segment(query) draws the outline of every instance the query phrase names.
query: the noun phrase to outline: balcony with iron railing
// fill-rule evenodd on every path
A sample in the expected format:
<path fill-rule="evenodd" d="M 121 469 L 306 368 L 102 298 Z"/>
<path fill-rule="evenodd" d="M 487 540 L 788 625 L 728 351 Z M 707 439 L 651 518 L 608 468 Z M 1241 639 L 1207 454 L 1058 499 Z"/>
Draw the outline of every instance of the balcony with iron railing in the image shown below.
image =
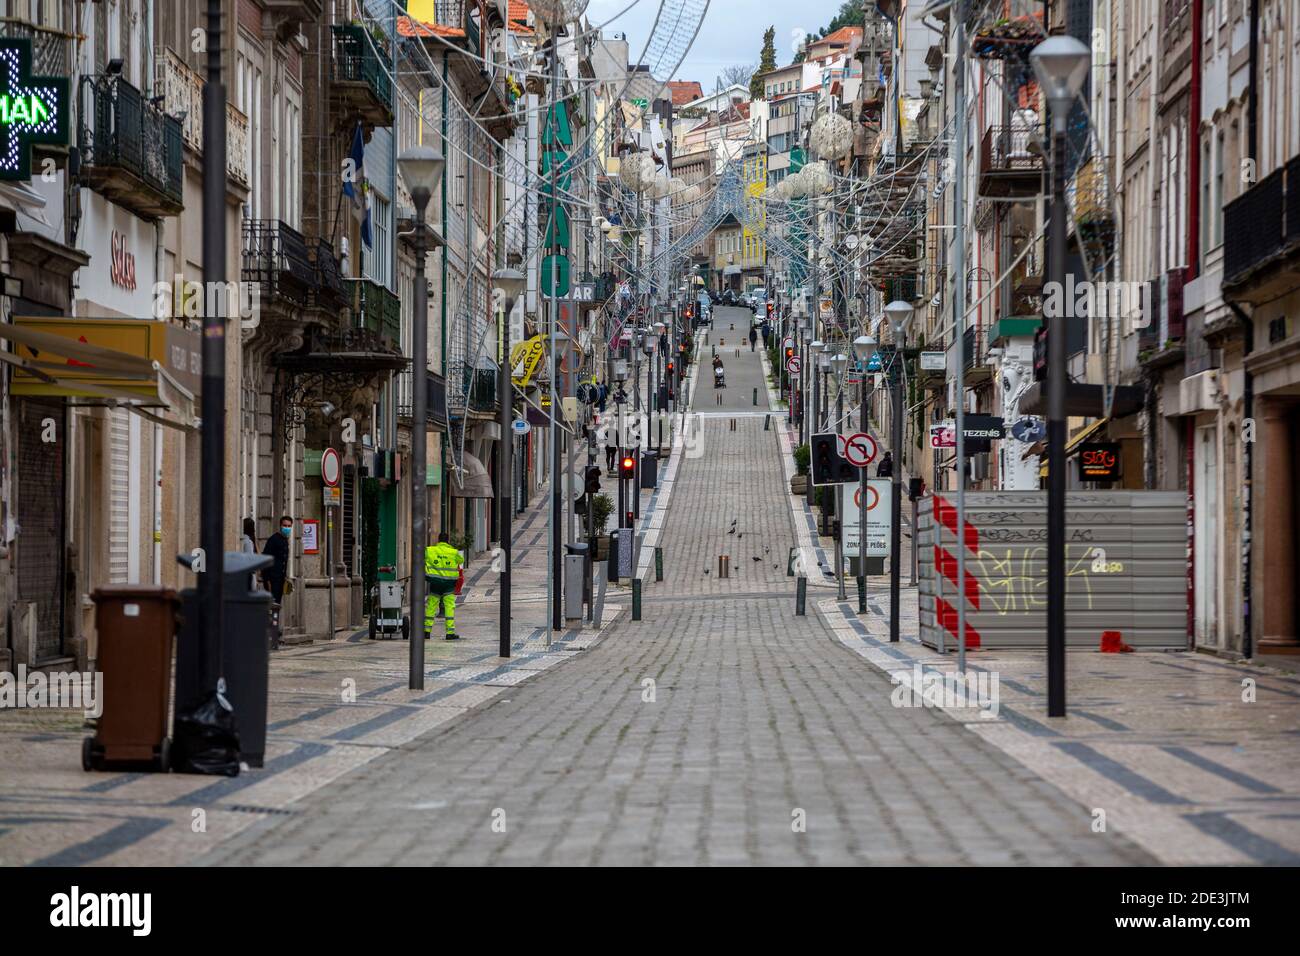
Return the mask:
<path fill-rule="evenodd" d="M 319 309 L 328 311 L 339 309 L 348 304 L 348 295 L 341 272 L 339 261 L 330 242 L 322 238 L 318 238 L 312 253 L 315 281 L 310 304 Z"/>
<path fill-rule="evenodd" d="M 72 75 L 73 46 L 76 36 L 51 27 L 35 24 L 21 18 L 11 17 L 0 17 L 0 38 L 30 40 L 32 53 L 31 75 L 43 77 L 67 77 Z"/>
<path fill-rule="evenodd" d="M 397 295 L 378 283 L 368 278 L 344 279 L 344 286 L 352 315 L 354 328 L 366 330 L 391 349 L 401 350 L 401 327 L 400 302 Z"/>
<path fill-rule="evenodd" d="M 970 326 L 963 333 L 962 339 L 964 370 L 964 382 L 966 386 L 975 386 L 991 379 L 993 370 L 988 363 L 988 338 L 985 330 L 977 326 Z"/>
<path fill-rule="evenodd" d="M 468 409 L 473 412 L 488 413 L 495 411 L 497 403 L 497 383 L 498 373 L 496 368 L 477 368 L 467 365 L 462 368 L 462 379 L 464 386 Z"/>
<path fill-rule="evenodd" d="M 242 227 L 243 249 L 242 280 L 258 288 L 259 301 L 265 304 L 286 304 L 305 308 L 316 289 L 317 281 L 316 267 L 309 254 L 307 242 L 301 233 L 281 221 L 244 219 Z"/>
<path fill-rule="evenodd" d="M 1273 172 L 1224 207 L 1224 263 L 1223 286 L 1225 291 L 1241 289 L 1255 276 L 1264 272 L 1266 267 L 1282 257 L 1284 251 L 1295 246 L 1300 228 L 1300 213 L 1291 216 L 1293 206 L 1300 198 L 1289 194 L 1287 186 L 1291 186 L 1290 193 L 1300 194 L 1300 170 L 1293 180 L 1288 174 L 1294 170 L 1294 161 Z"/>
<path fill-rule="evenodd" d="M 1034 198 L 1042 192 L 1045 164 L 1042 149 L 1042 131 L 1037 127 L 1013 125 L 989 127 L 981 140 L 978 195 L 1008 198 Z"/>
<path fill-rule="evenodd" d="M 203 148 L 203 91 L 206 81 L 199 73 L 189 67 L 181 57 L 169 48 L 160 48 L 157 52 L 157 88 L 161 90 L 164 112 L 180 119 L 183 145 L 201 156 Z M 246 188 L 251 184 L 249 118 L 229 101 L 227 107 L 227 171 L 231 181 Z"/>
<path fill-rule="evenodd" d="M 372 127 L 390 126 L 393 119 L 393 91 L 387 64 L 381 61 L 378 48 L 390 41 L 374 36 L 358 23 L 332 26 L 331 95 L 345 119 L 354 119 Z"/>
<path fill-rule="evenodd" d="M 445 425 L 447 421 L 447 394 L 445 378 L 429 369 L 426 381 L 426 420 L 433 424 Z M 413 374 L 409 369 L 398 374 L 397 379 L 397 411 L 398 417 L 409 421 L 413 414 Z"/>
<path fill-rule="evenodd" d="M 145 218 L 161 218 L 176 215 L 183 209 L 181 123 L 152 105 L 140 91 L 119 76 L 98 75 L 83 78 L 78 92 L 82 108 L 78 139 L 81 183 Z"/>

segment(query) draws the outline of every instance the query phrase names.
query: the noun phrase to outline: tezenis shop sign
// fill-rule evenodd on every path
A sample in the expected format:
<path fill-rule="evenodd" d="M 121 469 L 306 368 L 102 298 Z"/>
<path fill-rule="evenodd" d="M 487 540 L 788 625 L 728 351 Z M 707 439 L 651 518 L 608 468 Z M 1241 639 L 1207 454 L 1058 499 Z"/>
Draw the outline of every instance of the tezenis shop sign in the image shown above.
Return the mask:
<path fill-rule="evenodd" d="M 68 141 L 67 119 L 69 98 L 69 80 L 61 77 L 37 77 L 31 75 L 31 40 L 22 38 L 0 38 L 0 180 L 27 180 L 31 178 L 31 146 L 35 144 L 67 145 Z"/>

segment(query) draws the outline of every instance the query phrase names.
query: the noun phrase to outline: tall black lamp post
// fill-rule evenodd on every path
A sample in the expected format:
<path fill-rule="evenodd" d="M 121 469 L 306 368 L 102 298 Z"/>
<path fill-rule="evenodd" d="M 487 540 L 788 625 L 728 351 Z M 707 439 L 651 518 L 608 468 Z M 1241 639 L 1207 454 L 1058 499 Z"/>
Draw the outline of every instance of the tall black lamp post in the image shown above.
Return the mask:
<path fill-rule="evenodd" d="M 409 689 L 418 690 L 424 688 L 424 665 L 423 622 L 425 597 L 424 550 L 427 545 L 427 472 L 426 451 L 427 433 L 428 295 L 425 261 L 429 248 L 426 212 L 429 201 L 441 180 L 445 165 L 444 157 L 433 147 L 418 145 L 403 152 L 397 162 L 415 207 L 415 254 L 416 264 L 412 329 L 412 434 L 410 571 L 411 623 L 409 646 Z"/>
<path fill-rule="evenodd" d="M 905 367 L 903 363 L 903 341 L 914 310 L 907 302 L 896 300 L 885 306 L 884 311 L 890 323 L 894 343 L 893 366 L 891 372 L 893 399 L 891 443 L 894 459 L 891 475 L 891 509 L 890 642 L 898 642 L 900 638 L 901 548 L 901 485 L 903 454 L 903 426 L 904 408 L 902 374 Z M 916 540 L 913 528 L 913 548 Z"/>
<path fill-rule="evenodd" d="M 513 505 L 512 501 L 513 417 L 513 397 L 511 371 L 510 317 L 527 280 L 517 269 L 505 268 L 494 271 L 492 278 L 494 289 L 501 291 L 499 300 L 501 309 L 498 389 L 500 438 L 498 448 L 498 520 L 501 554 L 501 573 L 499 589 L 499 657 L 511 657 L 511 545 Z"/>
<path fill-rule="evenodd" d="M 1048 340 L 1047 399 L 1048 487 L 1047 522 L 1047 670 L 1048 714 L 1051 718 L 1066 716 L 1066 622 L 1065 611 L 1066 589 L 1066 454 L 1067 316 L 1045 316 Z M 1029 57 L 1049 103 L 1051 122 L 1051 200 L 1047 238 L 1048 252 L 1047 281 L 1064 288 L 1066 265 L 1066 133 L 1068 116 L 1088 74 L 1092 52 L 1076 38 L 1062 35 L 1049 38 L 1036 46 Z"/>

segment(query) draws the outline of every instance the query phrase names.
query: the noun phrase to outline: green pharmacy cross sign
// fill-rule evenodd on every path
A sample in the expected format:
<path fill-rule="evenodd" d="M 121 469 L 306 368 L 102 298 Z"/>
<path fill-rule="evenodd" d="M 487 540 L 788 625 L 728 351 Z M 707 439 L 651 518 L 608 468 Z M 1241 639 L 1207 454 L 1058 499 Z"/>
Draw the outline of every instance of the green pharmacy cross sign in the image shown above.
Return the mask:
<path fill-rule="evenodd" d="M 31 40 L 23 38 L 0 38 L 0 180 L 29 180 L 31 176 L 31 145 L 36 144 L 67 145 L 68 139 L 69 80 L 63 77 L 36 77 L 31 75 Z"/>

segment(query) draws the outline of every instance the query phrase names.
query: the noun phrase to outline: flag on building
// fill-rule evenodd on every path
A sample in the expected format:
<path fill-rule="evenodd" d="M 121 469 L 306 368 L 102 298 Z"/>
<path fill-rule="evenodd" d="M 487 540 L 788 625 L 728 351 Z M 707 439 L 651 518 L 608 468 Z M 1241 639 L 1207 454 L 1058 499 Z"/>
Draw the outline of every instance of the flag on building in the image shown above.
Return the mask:
<path fill-rule="evenodd" d="M 364 167 L 364 138 L 361 124 L 358 122 L 355 128 L 352 146 L 347 160 L 343 166 L 343 195 L 350 201 L 354 217 L 359 221 L 361 228 L 361 239 L 367 249 L 371 249 L 373 243 L 368 185 L 365 180 Z"/>

